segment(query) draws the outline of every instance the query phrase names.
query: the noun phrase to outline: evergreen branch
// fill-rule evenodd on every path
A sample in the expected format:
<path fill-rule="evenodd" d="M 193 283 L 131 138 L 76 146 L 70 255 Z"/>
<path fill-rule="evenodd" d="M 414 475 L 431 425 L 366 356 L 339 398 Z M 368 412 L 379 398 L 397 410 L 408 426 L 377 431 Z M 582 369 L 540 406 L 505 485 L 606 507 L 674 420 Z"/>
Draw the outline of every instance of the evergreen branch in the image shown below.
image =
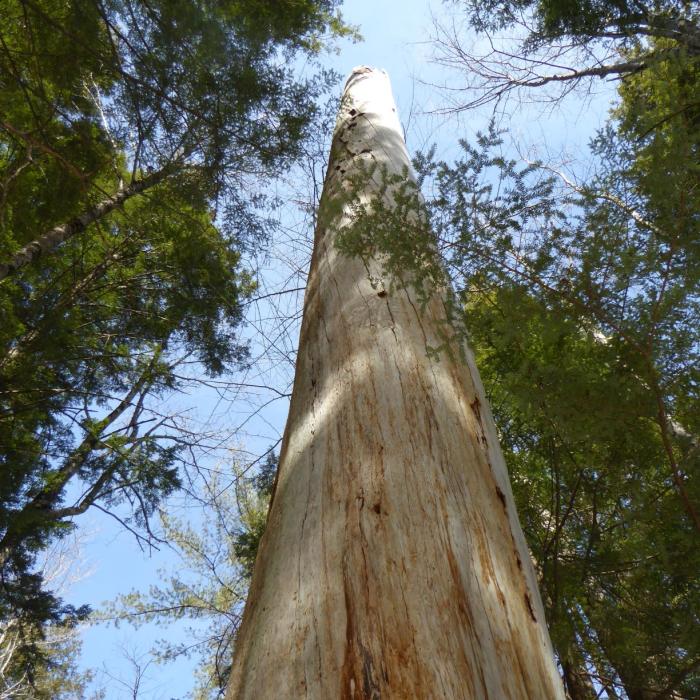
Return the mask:
<path fill-rule="evenodd" d="M 38 512 L 42 512 L 54 521 L 64 517 L 84 512 L 94 501 L 88 504 L 86 499 L 76 507 L 57 510 L 53 510 L 65 487 L 72 477 L 76 475 L 86 462 L 95 448 L 102 444 L 102 434 L 107 427 L 113 423 L 130 407 L 136 396 L 140 394 L 148 382 L 152 381 L 152 371 L 161 353 L 156 352 L 151 360 L 131 389 L 112 410 L 107 416 L 90 428 L 80 444 L 60 468 L 52 476 L 49 484 L 20 509 L 13 514 L 11 522 L 0 541 L 0 567 L 6 563 L 13 551 L 23 543 L 31 533 L 21 523 L 31 522 Z M 110 479 L 113 470 L 106 469 L 87 495 L 98 493 L 100 488 Z"/>
<path fill-rule="evenodd" d="M 132 181 L 129 185 L 121 187 L 115 194 L 106 198 L 80 215 L 65 223 L 54 227 L 15 253 L 11 259 L 5 263 L 0 264 L 0 281 L 37 259 L 42 255 L 53 252 L 60 244 L 82 232 L 91 224 L 99 220 L 116 209 L 122 206 L 131 198 L 148 190 L 168 177 L 174 169 L 173 164 L 138 180 Z"/>

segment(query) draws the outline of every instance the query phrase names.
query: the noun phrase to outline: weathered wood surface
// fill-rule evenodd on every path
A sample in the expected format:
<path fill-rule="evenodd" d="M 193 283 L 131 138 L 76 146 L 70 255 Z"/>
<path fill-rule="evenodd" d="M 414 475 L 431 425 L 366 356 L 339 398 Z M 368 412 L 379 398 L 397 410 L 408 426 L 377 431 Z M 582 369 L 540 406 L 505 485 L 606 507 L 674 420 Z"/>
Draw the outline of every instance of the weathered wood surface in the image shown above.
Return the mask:
<path fill-rule="evenodd" d="M 463 362 L 444 355 L 436 362 L 425 350 L 440 344 L 434 319 L 445 316 L 443 301 L 437 293 L 422 312 L 411 290 L 388 291 L 372 287 L 363 262 L 342 256 L 333 246 L 333 230 L 318 229 L 308 284 L 291 409 L 282 448 L 279 477 L 237 645 L 227 697 L 231 700 L 370 698 L 439 698 L 544 700 L 565 697 L 554 662 L 534 572 L 518 519 L 494 425 L 471 354 Z M 348 79 L 323 197 L 330 197 L 364 160 L 373 159 L 395 172 L 410 164 L 385 73 L 360 67 Z"/>

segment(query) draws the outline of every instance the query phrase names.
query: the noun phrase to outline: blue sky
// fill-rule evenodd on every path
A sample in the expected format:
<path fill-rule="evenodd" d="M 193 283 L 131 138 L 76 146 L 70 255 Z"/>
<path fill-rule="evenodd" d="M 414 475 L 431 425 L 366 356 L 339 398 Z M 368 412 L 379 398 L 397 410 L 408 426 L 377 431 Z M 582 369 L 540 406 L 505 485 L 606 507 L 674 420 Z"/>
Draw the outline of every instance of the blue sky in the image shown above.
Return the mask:
<path fill-rule="evenodd" d="M 345 75 L 356 65 L 365 64 L 386 69 L 390 76 L 399 113 L 406 129 L 409 152 L 437 143 L 437 154 L 445 159 L 455 155 L 457 137 L 469 138 L 486 127 L 491 115 L 488 108 L 454 117 L 431 113 L 443 104 L 443 96 L 431 84 L 453 79 L 441 67 L 430 63 L 433 18 L 445 12 L 443 3 L 421 0 L 350 0 L 342 11 L 347 21 L 359 27 L 364 40 L 356 44 L 342 42 L 339 53 L 326 56 L 325 63 Z M 94 606 L 132 589 L 145 589 L 159 578 L 158 570 L 177 567 L 179 562 L 167 548 L 149 553 L 142 552 L 131 535 L 104 516 L 90 512 L 81 523 L 92 535 L 84 550 L 85 566 L 93 572 L 72 588 L 67 598 L 76 603 L 88 602 Z M 549 111 L 540 106 L 516 106 L 501 119 L 501 126 L 508 127 L 521 152 L 545 154 L 568 161 L 584 159 L 586 143 L 605 116 L 610 91 L 589 100 L 573 97 L 563 105 Z M 148 663 L 148 649 L 162 636 L 173 638 L 182 631 L 165 629 L 97 626 L 85 631 L 81 665 L 97 671 L 98 685 L 105 685 L 109 700 L 129 697 L 118 679 L 127 680 L 132 672 L 130 664 L 124 657 L 124 649 Z M 183 697 L 192 685 L 192 664 L 184 660 L 168 666 L 152 665 L 147 668 L 140 698 L 155 700 Z M 287 401 L 279 400 L 246 426 L 248 436 L 244 446 L 254 451 L 275 441 L 284 428 Z M 219 404 L 205 392 L 191 398 L 196 401 L 200 416 L 212 415 L 216 423 L 234 426 L 246 408 Z M 271 275 L 283 276 L 274 260 L 267 264 Z M 290 372 L 288 368 L 275 379 L 283 382 Z"/>

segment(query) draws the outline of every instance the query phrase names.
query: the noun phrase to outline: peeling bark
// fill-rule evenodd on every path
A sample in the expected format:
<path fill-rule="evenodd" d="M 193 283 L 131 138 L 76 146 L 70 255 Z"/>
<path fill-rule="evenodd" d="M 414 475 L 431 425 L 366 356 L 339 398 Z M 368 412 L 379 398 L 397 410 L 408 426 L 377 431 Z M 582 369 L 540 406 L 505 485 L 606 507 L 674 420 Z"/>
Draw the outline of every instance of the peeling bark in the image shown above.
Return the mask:
<path fill-rule="evenodd" d="M 444 299 L 438 292 L 422 307 L 410 287 L 377 289 L 371 285 L 365 263 L 342 256 L 332 243 L 337 226 L 325 226 L 320 216 L 306 295 L 294 389 L 281 455 L 278 480 L 237 643 L 227 699 L 308 698 L 318 699 L 451 698 L 507 700 L 564 699 L 563 686 L 556 670 L 532 563 L 523 537 L 493 421 L 471 353 L 432 359 L 426 351 L 441 344 L 439 319 L 445 319 Z M 349 78 L 336 128 L 322 204 L 342 190 L 344 181 L 371 159 L 396 174 L 410 165 L 386 74 L 360 67 Z M 340 226 L 351 223 L 352 209 L 345 207 Z M 368 184 L 368 199 L 380 189 L 376 181 Z"/>

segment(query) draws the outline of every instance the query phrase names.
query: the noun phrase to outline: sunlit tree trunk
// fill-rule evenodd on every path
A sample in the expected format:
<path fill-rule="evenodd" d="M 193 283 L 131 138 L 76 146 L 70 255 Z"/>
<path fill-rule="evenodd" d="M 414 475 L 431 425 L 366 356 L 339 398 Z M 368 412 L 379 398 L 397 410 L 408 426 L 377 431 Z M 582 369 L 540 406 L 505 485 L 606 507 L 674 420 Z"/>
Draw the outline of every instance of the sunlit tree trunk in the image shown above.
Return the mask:
<path fill-rule="evenodd" d="M 410 288 L 379 288 L 369 280 L 365 262 L 343 256 L 333 245 L 337 226 L 321 215 L 308 282 L 292 403 L 281 454 L 279 476 L 236 648 L 228 699 L 333 698 L 477 698 L 539 700 L 565 697 L 554 660 L 531 562 L 518 519 L 494 425 L 471 354 L 443 353 L 437 361 L 426 352 L 441 344 L 439 320 L 445 317 L 444 299 L 437 291 L 423 308 Z M 339 225 L 351 223 L 352 209 L 336 194 L 361 163 L 375 161 L 397 174 L 410 165 L 386 74 L 361 67 L 348 80 L 334 139 L 321 210 L 333 196 L 344 208 Z M 378 192 L 377 182 L 367 184 L 367 198 Z"/>

